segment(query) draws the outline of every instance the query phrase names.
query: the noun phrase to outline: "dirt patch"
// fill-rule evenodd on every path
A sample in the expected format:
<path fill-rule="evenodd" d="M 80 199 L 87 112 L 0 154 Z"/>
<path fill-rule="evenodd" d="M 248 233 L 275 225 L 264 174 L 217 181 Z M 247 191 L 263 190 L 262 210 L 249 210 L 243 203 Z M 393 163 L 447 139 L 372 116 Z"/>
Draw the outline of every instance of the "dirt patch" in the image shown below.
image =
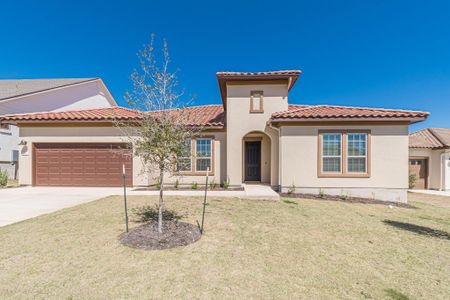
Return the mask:
<path fill-rule="evenodd" d="M 183 222 L 169 221 L 164 221 L 162 233 L 158 233 L 158 226 L 156 222 L 152 222 L 144 224 L 131 230 L 127 233 L 122 234 L 119 239 L 123 245 L 134 248 L 148 250 L 157 250 L 168 249 L 176 247 L 183 246 L 196 242 L 201 236 L 199 228 L 192 224 Z"/>
<path fill-rule="evenodd" d="M 340 196 L 327 195 L 319 196 L 314 194 L 292 193 L 291 194 L 287 193 L 280 193 L 280 196 L 286 198 L 292 198 L 311 199 L 315 200 L 338 201 L 352 203 L 373 204 L 390 205 L 398 207 L 407 208 L 417 208 L 413 206 L 406 203 L 392 202 L 366 198 L 354 197 L 346 197 L 344 198 Z"/>

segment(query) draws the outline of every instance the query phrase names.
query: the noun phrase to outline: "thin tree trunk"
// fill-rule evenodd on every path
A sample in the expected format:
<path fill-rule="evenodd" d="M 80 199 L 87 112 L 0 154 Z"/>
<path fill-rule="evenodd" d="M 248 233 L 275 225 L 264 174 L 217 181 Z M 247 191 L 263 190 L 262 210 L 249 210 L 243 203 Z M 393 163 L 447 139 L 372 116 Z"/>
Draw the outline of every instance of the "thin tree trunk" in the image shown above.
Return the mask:
<path fill-rule="evenodd" d="M 164 172 L 162 168 L 160 171 L 160 185 L 159 198 L 158 217 L 158 232 L 161 233 L 162 233 L 163 212 L 164 206 L 163 194 L 164 184 Z"/>

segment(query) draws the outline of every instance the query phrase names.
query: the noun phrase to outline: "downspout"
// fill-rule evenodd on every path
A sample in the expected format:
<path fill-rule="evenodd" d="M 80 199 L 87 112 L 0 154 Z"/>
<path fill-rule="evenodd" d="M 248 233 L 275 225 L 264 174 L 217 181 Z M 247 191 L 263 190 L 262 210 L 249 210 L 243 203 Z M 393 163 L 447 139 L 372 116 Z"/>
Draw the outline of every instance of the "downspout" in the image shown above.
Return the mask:
<path fill-rule="evenodd" d="M 267 126 L 272 129 L 278 133 L 278 186 L 279 192 L 282 192 L 282 188 L 281 173 L 282 164 L 281 157 L 282 159 L 281 152 L 281 128 L 278 128 L 272 125 L 271 121 L 267 121 Z"/>

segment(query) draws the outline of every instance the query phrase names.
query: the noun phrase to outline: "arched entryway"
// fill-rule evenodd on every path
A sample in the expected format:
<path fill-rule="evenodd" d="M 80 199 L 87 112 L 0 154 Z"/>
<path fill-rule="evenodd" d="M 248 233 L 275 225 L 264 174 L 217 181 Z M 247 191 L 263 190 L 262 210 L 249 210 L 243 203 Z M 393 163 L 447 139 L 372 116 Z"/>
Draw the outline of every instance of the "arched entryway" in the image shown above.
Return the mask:
<path fill-rule="evenodd" d="M 242 159 L 243 163 L 242 170 L 242 174 L 243 182 L 258 182 L 270 184 L 271 182 L 271 149 L 272 143 L 270 138 L 265 132 L 253 131 L 246 134 L 243 138 L 242 143 L 243 154 Z"/>

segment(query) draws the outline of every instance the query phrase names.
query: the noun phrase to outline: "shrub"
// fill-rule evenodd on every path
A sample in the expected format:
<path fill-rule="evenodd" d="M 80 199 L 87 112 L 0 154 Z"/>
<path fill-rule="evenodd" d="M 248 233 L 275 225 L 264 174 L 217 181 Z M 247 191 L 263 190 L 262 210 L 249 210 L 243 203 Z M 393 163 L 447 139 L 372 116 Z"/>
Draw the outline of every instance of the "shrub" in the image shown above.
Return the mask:
<path fill-rule="evenodd" d="M 224 180 L 222 185 L 224 189 L 228 189 L 230 184 L 228 179 L 226 180 Z"/>
<path fill-rule="evenodd" d="M 174 184 L 174 188 L 177 189 L 178 189 L 179 185 L 179 179 L 177 178 Z"/>
<path fill-rule="evenodd" d="M 216 188 L 217 186 L 217 182 L 216 184 L 214 177 L 211 182 L 209 184 L 210 189 L 212 190 Z"/>
<path fill-rule="evenodd" d="M 348 195 L 346 193 L 345 195 L 343 191 L 341 191 L 341 193 L 339 197 L 341 200 L 347 200 L 348 199 Z"/>
<path fill-rule="evenodd" d="M 295 184 L 293 183 L 288 189 L 287 193 L 289 194 L 293 194 L 295 192 L 296 188 Z"/>
<path fill-rule="evenodd" d="M 319 189 L 318 197 L 320 198 L 324 198 L 325 196 L 325 194 L 323 190 L 321 189 Z"/>
<path fill-rule="evenodd" d="M 415 185 L 417 178 L 416 174 L 412 173 L 410 173 L 409 176 L 409 189 L 413 189 L 415 186 Z"/>
<path fill-rule="evenodd" d="M 7 185 L 8 179 L 8 175 L 6 171 L 7 170 L 1 170 L 0 168 L 0 186 L 4 187 L 5 186 Z"/>
<path fill-rule="evenodd" d="M 158 207 L 156 204 L 154 207 L 150 206 L 146 206 L 134 208 L 133 207 L 132 212 L 136 217 L 136 221 L 141 223 L 152 222 L 157 222 L 158 220 Z M 163 220 L 168 221 L 177 221 L 181 219 L 183 215 L 179 215 L 176 211 L 169 209 L 165 208 L 163 211 Z"/>
<path fill-rule="evenodd" d="M 196 190 L 198 189 L 198 183 L 197 182 L 193 182 L 191 186 L 191 189 Z"/>

